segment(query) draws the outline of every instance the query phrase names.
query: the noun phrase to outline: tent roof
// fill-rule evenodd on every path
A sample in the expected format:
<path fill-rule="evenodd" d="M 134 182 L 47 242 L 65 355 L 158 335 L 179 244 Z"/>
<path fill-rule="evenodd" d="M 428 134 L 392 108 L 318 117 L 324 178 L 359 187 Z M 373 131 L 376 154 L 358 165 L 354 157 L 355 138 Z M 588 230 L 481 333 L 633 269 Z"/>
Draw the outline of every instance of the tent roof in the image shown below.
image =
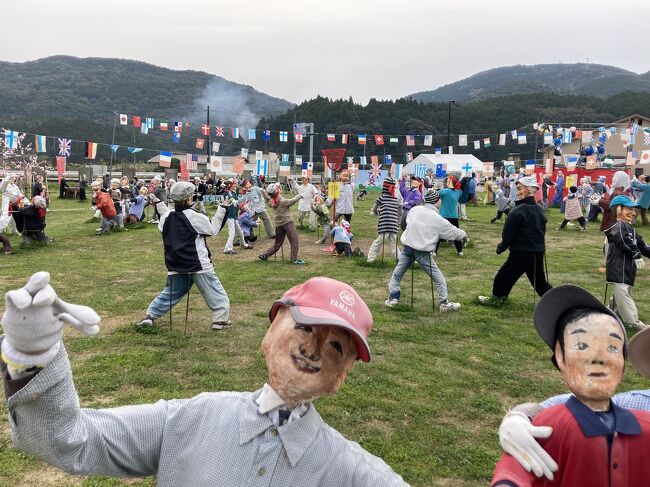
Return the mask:
<path fill-rule="evenodd" d="M 483 170 L 483 162 L 471 154 L 421 154 L 405 166 L 401 172 L 408 174 L 413 173 L 416 164 L 423 163 L 427 164 L 427 169 L 432 169 L 435 173 L 435 168 L 437 164 L 447 164 L 447 172 L 457 172 L 462 171 L 463 166 L 468 163 L 472 166 L 472 170 L 479 171 L 479 172 Z"/>

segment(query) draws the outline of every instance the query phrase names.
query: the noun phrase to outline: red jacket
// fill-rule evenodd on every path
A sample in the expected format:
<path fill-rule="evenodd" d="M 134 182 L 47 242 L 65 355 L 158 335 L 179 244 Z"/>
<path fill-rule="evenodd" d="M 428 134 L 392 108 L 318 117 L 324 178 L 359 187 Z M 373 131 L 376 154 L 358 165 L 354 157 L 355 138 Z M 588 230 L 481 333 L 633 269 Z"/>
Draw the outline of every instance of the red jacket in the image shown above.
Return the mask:
<path fill-rule="evenodd" d="M 115 217 L 117 213 L 111 197 L 107 192 L 100 191 L 95 194 L 96 207 L 101 213 L 103 217 L 109 219 Z"/>
<path fill-rule="evenodd" d="M 553 433 L 550 438 L 540 441 L 541 446 L 558 462 L 559 469 L 554 476 L 554 480 L 550 481 L 544 477 L 540 479 L 525 471 L 512 456 L 504 453 L 496 466 L 491 487 L 580 487 L 638 487 L 647 486 L 650 480 L 650 413 L 642 411 L 631 411 L 612 404 L 616 424 L 611 446 L 611 459 L 609 455 L 607 439 L 609 431 L 597 414 L 572 396 L 565 404 L 546 409 L 536 416 L 533 423 L 538 426 L 553 426 Z"/>

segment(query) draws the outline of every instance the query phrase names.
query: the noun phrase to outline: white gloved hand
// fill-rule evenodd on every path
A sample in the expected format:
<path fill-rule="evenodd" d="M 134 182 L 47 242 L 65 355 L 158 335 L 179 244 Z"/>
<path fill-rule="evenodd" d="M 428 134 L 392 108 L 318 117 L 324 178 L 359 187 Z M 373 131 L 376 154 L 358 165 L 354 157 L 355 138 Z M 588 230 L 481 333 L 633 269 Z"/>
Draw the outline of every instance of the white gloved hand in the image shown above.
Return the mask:
<path fill-rule="evenodd" d="M 554 430 L 547 426 L 533 426 L 529 419 L 523 412 L 511 411 L 504 417 L 499 429 L 499 439 L 502 449 L 513 457 L 528 472 L 532 472 L 538 477 L 544 476 L 550 480 L 554 479 L 553 472 L 558 471 L 558 465 L 548 453 L 541 447 L 535 438 L 549 438 Z"/>
<path fill-rule="evenodd" d="M 37 272 L 30 279 L 25 287 L 7 292 L 5 296 L 6 309 L 1 321 L 6 336 L 2 343 L 2 358 L 14 371 L 36 366 L 44 366 L 58 353 L 64 323 L 72 324 L 77 330 L 86 335 L 98 334 L 100 318 L 92 308 L 68 303 L 58 298 L 53 288 L 49 285 L 50 275 L 46 272 Z"/>
<path fill-rule="evenodd" d="M 636 267 L 639 270 L 644 270 L 645 268 L 645 263 L 643 259 L 641 258 L 639 258 L 634 260 Z"/>

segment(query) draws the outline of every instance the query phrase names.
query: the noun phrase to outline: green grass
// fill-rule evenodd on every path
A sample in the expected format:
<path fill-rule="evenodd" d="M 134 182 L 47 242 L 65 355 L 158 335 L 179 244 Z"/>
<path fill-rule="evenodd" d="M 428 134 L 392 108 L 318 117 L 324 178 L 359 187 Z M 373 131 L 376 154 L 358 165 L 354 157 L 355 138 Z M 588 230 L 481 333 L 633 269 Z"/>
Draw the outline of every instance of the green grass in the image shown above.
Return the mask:
<path fill-rule="evenodd" d="M 549 354 L 530 322 L 535 299 L 525 276 L 514 288 L 509 305 L 501 309 L 480 307 L 474 301 L 478 294 L 490 294 L 493 277 L 506 256 L 493 253 L 503 224 L 489 224 L 495 207 L 467 208 L 472 221 L 463 223 L 472 241 L 463 258 L 458 258 L 454 249 L 443 244 L 436 260 L 447 279 L 451 298 L 464 306 L 458 313 L 443 315 L 431 310 L 431 282 L 419 268 L 414 271 L 414 306 L 411 310 L 410 274 L 404 276 L 402 304 L 391 310 L 384 307 L 392 264 L 387 254 L 385 262 L 369 265 L 359 259 L 333 258 L 314 243 L 316 232 L 300 231 L 301 253 L 309 264 L 298 268 L 280 259 L 258 262 L 256 254 L 270 243 L 263 237 L 255 250 L 224 257 L 225 233 L 209 240 L 217 272 L 231 298 L 234 327 L 217 333 L 210 330 L 210 313 L 196 289 L 192 291 L 187 336 L 184 332 L 185 301 L 175 310 L 171 330 L 167 317 L 160 321 L 160 329 L 152 333 L 137 333 L 133 326 L 165 282 L 161 237 L 154 224 L 104 237 L 93 236 L 98 223 L 89 221 L 89 204 L 53 199 L 46 232 L 56 240 L 52 246 L 20 250 L 18 238 L 11 238 L 16 252 L 0 258 L 0 292 L 22 286 L 33 272 L 47 269 L 52 275 L 52 284 L 63 299 L 94 307 L 104 319 L 101 335 L 90 339 L 68 330 L 65 338 L 81 403 L 84 407 L 108 407 L 191 396 L 203 391 L 255 390 L 265 382 L 266 372 L 260 346 L 268 325 L 267 313 L 271 303 L 290 287 L 318 274 L 350 282 L 366 300 L 374 316 L 374 328 L 370 337 L 373 359 L 369 364 L 357 363 L 339 394 L 319 400 L 317 406 L 324 419 L 344 435 L 385 460 L 413 486 L 486 485 L 498 457 L 497 428 L 503 413 L 516 403 L 539 400 L 566 390 L 549 360 Z M 583 235 L 574 226 L 563 232 L 553 230 L 562 219 L 557 209 L 549 212 L 548 268 L 551 284 L 575 283 L 602 297 L 605 277 L 597 271 L 602 264 L 602 235 L 593 223 Z M 106 486 L 155 485 L 155 479 L 129 481 L 68 476 L 11 447 L 5 402 L 0 405 L 0 485 Z M 376 219 L 368 214 L 375 195 L 369 195 L 358 207 L 352 222 L 354 245 L 366 252 L 376 233 Z M 647 388 L 647 383 L 629 367 L 621 390 Z M 640 272 L 634 290 L 637 298 L 647 293 L 650 272 Z M 637 299 L 641 318 L 650 319 L 649 300 Z M 288 243 L 283 252 L 288 260 Z"/>

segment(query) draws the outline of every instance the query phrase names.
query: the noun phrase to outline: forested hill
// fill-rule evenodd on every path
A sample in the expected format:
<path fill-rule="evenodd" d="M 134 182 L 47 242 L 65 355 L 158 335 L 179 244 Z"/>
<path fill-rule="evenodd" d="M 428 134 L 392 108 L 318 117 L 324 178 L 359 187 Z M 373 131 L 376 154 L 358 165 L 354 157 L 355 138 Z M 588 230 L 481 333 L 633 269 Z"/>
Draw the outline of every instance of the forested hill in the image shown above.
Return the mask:
<path fill-rule="evenodd" d="M 249 86 L 235 83 L 205 72 L 172 70 L 137 61 L 106 58 L 79 58 L 68 56 L 54 56 L 29 62 L 19 63 L 0 62 L 0 112 L 2 119 L 36 120 L 46 118 L 52 118 L 85 122 L 112 122 L 113 112 L 168 119 L 188 117 L 198 110 L 203 110 L 210 101 L 216 115 L 217 110 L 227 111 L 219 114 L 224 124 L 231 123 L 234 116 L 228 111 L 238 108 L 255 116 L 276 115 L 292 107 L 292 103 L 262 93 Z"/>
<path fill-rule="evenodd" d="M 650 92 L 650 72 L 641 75 L 616 67 L 596 64 L 578 63 L 576 64 L 560 64 L 520 65 L 496 68 L 480 72 L 470 77 L 438 88 L 434 90 L 415 93 L 407 96 L 416 100 L 425 102 L 454 100 L 458 101 L 519 94 L 544 93 L 596 96 L 610 96 L 627 91 L 642 92 Z"/>
<path fill-rule="evenodd" d="M 257 128 L 269 128 L 273 130 L 290 130 L 294 119 L 300 122 L 313 122 L 317 133 L 346 133 L 353 134 L 364 133 L 369 134 L 366 155 L 378 153 L 397 154 L 431 152 L 433 147 L 404 147 L 404 136 L 396 147 L 388 144 L 387 136 L 410 134 L 417 135 L 434 134 L 433 146 L 446 147 L 448 103 L 426 103 L 405 99 L 390 101 L 370 100 L 367 106 L 358 105 L 351 100 L 331 100 L 322 96 L 298 105 L 282 115 L 266 120 L 261 120 Z M 574 124 L 587 123 L 609 123 L 619 118 L 635 113 L 650 115 L 650 93 L 624 93 L 606 98 L 539 93 L 535 94 L 488 98 L 484 100 L 454 104 L 451 113 L 451 144 L 458 146 L 457 134 L 482 134 L 493 135 L 509 131 L 528 125 L 528 132 L 532 131 L 531 124 L 537 122 Z M 474 151 L 471 143 L 461 151 L 472 153 L 484 160 L 499 160 L 506 157 L 508 152 L 521 152 L 524 158 L 533 158 L 535 147 L 534 138 L 530 137 L 527 145 L 514 144 L 508 136 L 508 146 L 498 147 L 493 137 L 491 148 Z M 340 137 L 334 142 L 328 142 L 326 136 L 318 136 L 315 140 L 317 155 L 322 148 L 341 147 Z M 354 136 L 347 146 L 347 156 L 362 155 L 364 147 L 357 144 Z M 385 146 L 375 147 L 370 134 L 383 134 L 386 141 Z M 307 143 L 298 144 L 298 154 L 307 154 Z M 281 147 L 271 147 L 271 150 L 283 151 Z"/>

